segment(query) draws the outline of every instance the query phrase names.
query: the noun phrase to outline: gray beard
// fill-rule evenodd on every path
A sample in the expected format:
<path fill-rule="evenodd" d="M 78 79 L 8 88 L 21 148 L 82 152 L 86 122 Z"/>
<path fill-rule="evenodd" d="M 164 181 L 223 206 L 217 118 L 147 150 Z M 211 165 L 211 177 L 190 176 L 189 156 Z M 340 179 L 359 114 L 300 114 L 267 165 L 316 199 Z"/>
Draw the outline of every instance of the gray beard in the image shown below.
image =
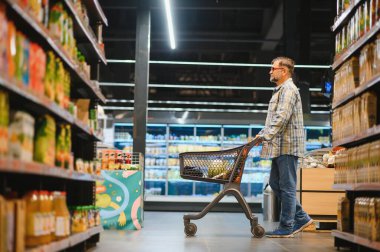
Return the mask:
<path fill-rule="evenodd" d="M 271 83 L 276 84 L 277 84 L 278 81 L 279 80 L 273 77 L 271 77 L 270 80 Z"/>

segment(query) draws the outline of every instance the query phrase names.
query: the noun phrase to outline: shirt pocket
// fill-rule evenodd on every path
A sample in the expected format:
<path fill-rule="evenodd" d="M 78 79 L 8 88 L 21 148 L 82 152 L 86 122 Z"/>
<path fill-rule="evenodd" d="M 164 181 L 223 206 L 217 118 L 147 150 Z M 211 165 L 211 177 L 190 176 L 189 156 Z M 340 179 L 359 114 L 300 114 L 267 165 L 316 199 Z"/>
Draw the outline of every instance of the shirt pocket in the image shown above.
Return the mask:
<path fill-rule="evenodd" d="M 280 92 L 276 92 L 272 97 L 269 103 L 268 111 L 272 112 L 275 111 L 276 111 L 278 105 L 279 93 Z"/>

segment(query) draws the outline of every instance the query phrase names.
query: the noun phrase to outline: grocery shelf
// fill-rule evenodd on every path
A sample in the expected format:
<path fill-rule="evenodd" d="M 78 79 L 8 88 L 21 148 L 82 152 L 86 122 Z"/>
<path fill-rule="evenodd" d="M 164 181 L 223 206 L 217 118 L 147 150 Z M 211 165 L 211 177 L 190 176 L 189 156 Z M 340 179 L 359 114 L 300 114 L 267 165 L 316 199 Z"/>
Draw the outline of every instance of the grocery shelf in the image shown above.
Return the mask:
<path fill-rule="evenodd" d="M 247 144 L 248 140 L 246 141 L 223 141 L 223 144 L 230 145 L 242 145 Z"/>
<path fill-rule="evenodd" d="M 131 143 L 134 141 L 131 139 L 114 139 L 114 142 L 120 142 Z"/>
<path fill-rule="evenodd" d="M 18 160 L 10 159 L 0 159 L 0 172 L 30 174 L 44 176 L 60 178 L 73 180 L 86 181 L 91 181 L 93 182 L 98 181 L 102 181 L 103 177 L 92 174 L 81 173 L 74 171 L 69 171 L 62 168 L 54 167 L 47 165 L 35 162 L 26 162 Z"/>
<path fill-rule="evenodd" d="M 340 101 L 333 103 L 332 108 L 334 109 L 342 105 L 361 94 L 380 83 L 380 74 L 378 74 L 374 76 L 369 80 L 358 87 L 352 92 Z"/>
<path fill-rule="evenodd" d="M 348 95 L 337 102 L 333 102 L 332 107 L 332 109 L 335 109 L 340 106 L 343 105 L 352 99 L 356 96 L 355 91 L 353 91 L 348 94 Z"/>
<path fill-rule="evenodd" d="M 156 140 L 155 139 L 151 140 L 146 140 L 146 143 L 149 143 L 147 144 L 152 143 L 159 143 L 164 145 L 165 144 L 166 146 L 166 140 L 164 139 L 160 140 Z"/>
<path fill-rule="evenodd" d="M 145 166 L 145 169 L 165 169 L 169 166 L 147 166 L 149 165 Z"/>
<path fill-rule="evenodd" d="M 88 229 L 87 231 L 75 234 L 72 235 L 65 239 L 53 242 L 49 244 L 44 245 L 29 249 L 26 250 L 26 252 L 54 252 L 64 250 L 68 248 L 72 247 L 82 242 L 103 231 L 102 225 Z"/>
<path fill-rule="evenodd" d="M 364 45 L 368 42 L 367 41 L 376 35 L 380 29 L 380 22 L 377 22 L 367 33 L 348 48 L 347 48 L 345 52 L 339 55 L 337 55 L 332 65 L 332 69 L 335 70 L 336 69 L 354 54 Z"/>
<path fill-rule="evenodd" d="M 264 172 L 270 172 L 270 168 L 265 168 L 249 167 L 245 167 L 244 169 L 245 171 L 249 171 Z"/>
<path fill-rule="evenodd" d="M 85 0 L 82 2 L 84 2 L 87 8 L 87 10 L 90 16 L 90 20 L 94 20 L 95 19 L 98 21 L 100 21 L 107 26 L 108 26 L 108 21 L 98 1 L 99 0 Z"/>
<path fill-rule="evenodd" d="M 85 39 L 89 41 L 91 45 L 92 45 L 91 50 L 86 50 L 87 54 L 85 55 L 87 59 L 91 61 L 94 59 L 100 59 L 104 64 L 108 64 L 107 63 L 104 52 L 100 47 L 98 43 L 97 44 L 97 39 L 94 33 L 91 28 L 86 26 L 81 18 L 76 11 L 74 5 L 71 0 L 64 0 L 65 3 L 68 8 L 72 14 L 74 18 L 74 26 L 75 38 L 81 40 Z"/>
<path fill-rule="evenodd" d="M 178 164 L 177 166 L 166 166 L 170 169 L 179 169 L 180 168 Z"/>
<path fill-rule="evenodd" d="M 380 242 L 372 241 L 369 240 L 365 238 L 349 233 L 336 230 L 332 230 L 331 234 L 335 237 L 340 239 L 345 240 L 349 242 L 370 248 L 374 250 L 380 250 Z"/>
<path fill-rule="evenodd" d="M 333 141 L 333 146 L 349 145 L 353 145 L 357 144 L 357 143 L 368 139 L 369 138 L 379 135 L 380 135 L 380 125 L 378 125 L 368 129 L 360 134 L 344 138 L 344 139 Z"/>
<path fill-rule="evenodd" d="M 354 184 L 335 184 L 333 185 L 333 189 L 337 189 L 351 191 L 380 191 L 380 183 L 358 183 Z"/>
<path fill-rule="evenodd" d="M 162 158 L 166 158 L 167 156 L 167 154 L 165 153 L 158 154 L 156 153 L 146 153 L 146 157 L 151 157 Z"/>
<path fill-rule="evenodd" d="M 359 4 L 363 2 L 364 1 L 359 0 L 355 0 L 354 3 L 352 3 L 350 7 L 342 13 L 339 16 L 332 27 L 331 28 L 332 31 L 334 32 L 339 28 L 345 23 L 347 22 L 352 15 L 353 13 L 359 5 Z"/>
<path fill-rule="evenodd" d="M 154 179 L 146 178 L 145 181 L 148 182 L 166 182 L 166 179 Z"/>
<path fill-rule="evenodd" d="M 200 143 L 195 141 L 195 140 L 170 140 L 167 142 L 171 143 L 186 144 L 195 144 Z"/>
<path fill-rule="evenodd" d="M 5 0 L 17 14 L 37 33 L 39 34 L 42 39 L 46 41 L 51 48 L 62 60 L 69 68 L 70 72 L 73 73 L 76 78 L 80 80 L 80 82 L 84 83 L 87 88 L 91 90 L 92 94 L 103 103 L 105 103 L 105 96 L 101 93 L 100 88 L 95 85 L 95 83 L 88 78 L 83 71 L 80 70 L 78 65 L 69 57 L 63 48 L 59 43 L 54 40 L 50 34 L 49 30 L 40 23 L 32 16 L 18 4 L 16 0 Z"/>
<path fill-rule="evenodd" d="M 79 129 L 80 133 L 82 133 L 93 138 L 94 140 L 99 141 L 100 139 L 94 135 L 91 129 L 81 121 L 77 119 L 67 111 L 46 97 L 34 95 L 31 90 L 21 84 L 18 84 L 6 78 L 0 73 L 0 87 L 4 88 L 13 93 L 29 101 L 50 112 L 53 116 L 73 125 L 75 127 Z"/>

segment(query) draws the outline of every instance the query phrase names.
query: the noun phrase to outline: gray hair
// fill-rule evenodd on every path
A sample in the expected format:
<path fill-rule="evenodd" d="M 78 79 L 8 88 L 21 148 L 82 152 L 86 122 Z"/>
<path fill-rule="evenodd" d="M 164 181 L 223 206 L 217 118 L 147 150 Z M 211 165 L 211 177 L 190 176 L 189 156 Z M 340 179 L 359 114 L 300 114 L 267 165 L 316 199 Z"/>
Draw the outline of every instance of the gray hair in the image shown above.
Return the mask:
<path fill-rule="evenodd" d="M 294 73 L 294 69 L 295 61 L 292 59 L 287 57 L 281 56 L 272 60 L 272 64 L 278 61 L 280 66 L 288 68 L 290 74 L 293 75 Z"/>

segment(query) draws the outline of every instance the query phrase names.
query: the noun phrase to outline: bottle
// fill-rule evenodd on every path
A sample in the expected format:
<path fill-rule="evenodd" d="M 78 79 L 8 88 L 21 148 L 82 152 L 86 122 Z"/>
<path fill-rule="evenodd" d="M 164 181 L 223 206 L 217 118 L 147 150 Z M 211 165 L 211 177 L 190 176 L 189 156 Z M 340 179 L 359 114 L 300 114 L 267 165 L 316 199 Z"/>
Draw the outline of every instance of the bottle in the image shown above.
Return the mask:
<path fill-rule="evenodd" d="M 54 192 L 54 200 L 53 202 L 55 214 L 55 240 L 60 240 L 65 238 L 69 236 L 70 234 L 70 216 L 66 203 L 66 192 Z"/>
<path fill-rule="evenodd" d="M 341 203 L 341 231 L 345 232 L 349 232 L 350 230 L 350 202 L 348 198 L 347 197 L 343 197 Z"/>
<path fill-rule="evenodd" d="M 52 242 L 55 238 L 55 214 L 53 202 L 54 201 L 54 197 L 52 192 L 49 192 L 48 195 L 48 202 L 50 211 L 49 215 L 50 223 L 50 234 L 51 240 Z"/>
<path fill-rule="evenodd" d="M 51 209 L 48 208 L 52 206 L 48 203 L 49 200 L 47 191 L 40 191 L 39 196 L 39 211 L 41 215 L 42 227 L 42 233 L 40 237 L 41 243 L 43 244 L 47 244 L 51 241 L 50 226 L 50 213 Z"/>
<path fill-rule="evenodd" d="M 26 247 L 32 247 L 40 245 L 41 243 L 40 237 L 42 232 L 42 228 L 41 215 L 39 211 L 39 192 L 37 191 L 32 191 L 28 193 L 27 193 L 24 198 L 26 202 L 26 224 L 25 241 Z"/>

